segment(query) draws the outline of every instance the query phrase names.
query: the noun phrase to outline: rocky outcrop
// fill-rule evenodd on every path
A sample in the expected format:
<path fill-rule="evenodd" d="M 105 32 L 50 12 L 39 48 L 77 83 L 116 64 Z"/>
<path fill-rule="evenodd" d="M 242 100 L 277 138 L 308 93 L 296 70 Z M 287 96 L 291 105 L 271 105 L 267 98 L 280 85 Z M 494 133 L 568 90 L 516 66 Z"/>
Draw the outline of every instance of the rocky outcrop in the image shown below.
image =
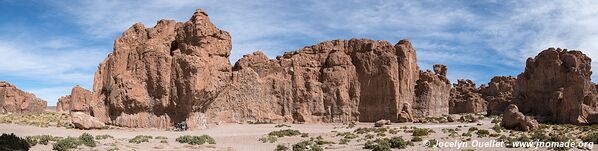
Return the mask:
<path fill-rule="evenodd" d="M 394 45 L 387 42 L 363 39 L 339 40 L 327 41 L 292 52 L 287 53 L 272 60 L 260 52 L 245 56 L 232 66 L 229 61 L 231 46 L 230 34 L 217 28 L 210 22 L 206 13 L 198 9 L 189 21 L 182 23 L 169 20 L 160 20 L 154 28 L 146 28 L 141 24 L 136 24 L 125 32 L 115 42 L 114 50 L 100 65 L 94 79 L 93 100 L 90 104 L 90 111 L 101 120 L 116 125 L 130 127 L 169 127 L 184 120 L 191 129 L 204 128 L 210 123 L 227 122 L 266 121 L 307 123 L 365 121 L 372 122 L 382 119 L 397 121 L 406 104 L 412 104 L 414 99 L 415 85 L 419 75 L 414 49 L 409 41 L 403 40 Z"/>
<path fill-rule="evenodd" d="M 421 71 L 417 82 L 416 89 L 415 93 L 416 99 L 413 106 L 413 113 L 415 117 L 435 116 L 445 115 L 449 113 L 449 102 L 451 87 L 450 81 L 446 78 L 447 70 L 446 65 L 434 65 L 434 72 L 428 71 Z"/>
<path fill-rule="evenodd" d="M 89 115 L 94 115 L 92 110 L 91 109 L 91 105 L 93 100 L 92 97 L 92 92 L 77 85 L 77 86 L 73 87 L 70 95 L 64 96 L 58 99 L 57 105 L 56 108 L 57 112 L 70 112 L 72 111 L 77 112 L 81 112 L 85 113 Z"/>
<path fill-rule="evenodd" d="M 44 112 L 47 106 L 47 102 L 38 98 L 34 95 L 30 93 L 25 92 L 19 89 L 15 86 L 9 83 L 4 81 L 0 81 L 0 113 L 23 113 L 40 112 Z"/>
<path fill-rule="evenodd" d="M 485 112 L 487 107 L 487 103 L 482 97 L 474 82 L 470 80 L 458 80 L 458 83 L 453 85 L 453 87 L 450 92 L 449 111 L 451 114 L 466 113 L 474 113 Z"/>
<path fill-rule="evenodd" d="M 75 128 L 88 130 L 89 129 L 100 129 L 104 127 L 105 126 L 104 122 L 103 122 L 96 118 L 86 113 L 82 112 L 72 111 L 70 114 L 71 122 Z"/>
<path fill-rule="evenodd" d="M 538 122 L 534 119 L 530 117 L 526 117 L 525 115 L 521 113 L 516 105 L 512 104 L 509 104 L 504 112 L 501 124 L 502 127 L 509 129 L 519 130 L 523 131 L 527 131 L 535 129 L 537 129 L 539 126 Z"/>
<path fill-rule="evenodd" d="M 490 115 L 498 115 L 503 113 L 511 102 L 513 98 L 513 94 L 516 78 L 509 76 L 497 76 L 492 78 L 488 85 L 484 85 L 480 86 L 480 92 L 482 96 L 487 102 L 487 113 Z"/>
<path fill-rule="evenodd" d="M 532 115 L 549 117 L 554 122 L 560 123 L 583 124 L 598 123 L 593 117 L 598 113 L 598 97 L 595 86 L 591 81 L 591 59 L 580 51 L 570 51 L 561 49 L 550 48 L 541 52 L 534 58 L 529 58 L 526 63 L 525 71 L 518 75 L 514 94 L 514 101 L 523 113 Z"/>

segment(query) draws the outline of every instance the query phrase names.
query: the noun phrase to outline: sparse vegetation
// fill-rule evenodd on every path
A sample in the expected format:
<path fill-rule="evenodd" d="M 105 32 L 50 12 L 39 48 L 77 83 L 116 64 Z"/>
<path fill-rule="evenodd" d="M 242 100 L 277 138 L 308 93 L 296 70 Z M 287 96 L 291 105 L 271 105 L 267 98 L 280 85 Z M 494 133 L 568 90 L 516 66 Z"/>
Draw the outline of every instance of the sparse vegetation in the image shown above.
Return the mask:
<path fill-rule="evenodd" d="M 211 137 L 207 135 L 196 136 L 184 135 L 186 136 L 181 136 L 175 140 L 180 143 L 185 143 L 193 145 L 201 145 L 207 142 L 209 144 L 216 144 L 215 140 Z"/>
<path fill-rule="evenodd" d="M 289 149 L 286 145 L 280 144 L 278 144 L 275 150 L 276 151 L 288 151 Z"/>
<path fill-rule="evenodd" d="M 584 137 L 582 137 L 582 140 L 585 142 L 589 142 L 598 143 L 598 132 L 593 132 L 595 133 L 592 133 Z"/>
<path fill-rule="evenodd" d="M 284 129 L 286 130 L 273 131 L 268 134 L 268 135 L 280 137 L 291 136 L 302 135 L 302 133 L 300 131 L 291 129 Z"/>
<path fill-rule="evenodd" d="M 430 129 L 422 128 L 417 128 L 413 130 L 412 136 L 425 136 L 430 135 L 428 134 L 432 131 Z"/>
<path fill-rule="evenodd" d="M 290 125 L 284 124 L 278 124 L 274 127 L 278 128 L 287 127 L 292 127 Z"/>
<path fill-rule="evenodd" d="M 482 130 L 484 129 L 480 130 L 477 130 L 476 135 L 477 133 L 478 137 L 486 137 L 491 133 L 487 130 Z"/>
<path fill-rule="evenodd" d="M 145 142 L 149 142 L 149 139 L 153 139 L 153 137 L 151 136 L 139 135 L 137 136 L 136 136 L 128 141 L 130 142 L 128 143 L 132 143 L 139 144 Z"/>
<path fill-rule="evenodd" d="M 264 136 L 258 139 L 260 141 L 262 141 L 262 143 L 275 143 L 277 141 L 277 137 L 272 135 L 266 135 L 268 136 Z"/>
<path fill-rule="evenodd" d="M 101 140 L 110 138 L 111 139 L 115 138 L 114 137 L 110 135 L 105 134 L 103 135 L 96 135 L 95 138 L 97 140 Z"/>
<path fill-rule="evenodd" d="M 306 140 L 293 145 L 292 151 L 324 151 L 324 149 L 319 145 L 315 142 L 311 140 Z"/>
<path fill-rule="evenodd" d="M 81 143 L 81 144 L 91 147 L 95 147 L 96 145 L 96 143 L 93 136 L 87 133 L 83 133 L 83 134 L 79 136 L 79 140 Z"/>
<path fill-rule="evenodd" d="M 25 137 L 26 141 L 28 142 L 30 146 L 34 146 L 38 144 L 47 145 L 48 145 L 50 141 L 56 141 L 60 139 L 59 137 L 54 137 L 50 135 L 38 135 L 34 136 L 29 136 Z"/>
<path fill-rule="evenodd" d="M 41 127 L 47 127 L 51 126 L 62 127 L 71 127 L 69 119 L 69 115 L 62 113 L 46 112 L 42 112 L 44 113 L 31 113 L 9 114 L 0 114 L 0 123 L 10 124 L 31 125 Z"/>
<path fill-rule="evenodd" d="M 80 140 L 76 138 L 72 137 L 66 137 L 68 138 L 61 139 L 57 141 L 57 142 L 53 144 L 53 150 L 62 151 L 66 151 L 70 149 L 74 149 L 78 147 L 78 146 L 82 144 Z"/>
<path fill-rule="evenodd" d="M 28 142 L 25 139 L 18 137 L 15 135 L 11 133 L 10 135 L 3 133 L 0 137 L 0 150 L 29 150 L 30 146 Z"/>
<path fill-rule="evenodd" d="M 390 151 L 392 147 L 393 148 L 400 149 L 404 149 L 408 147 L 409 146 L 413 146 L 413 143 L 411 142 L 406 141 L 401 137 L 393 137 L 391 138 L 380 138 L 373 141 L 368 141 L 365 143 L 363 148 L 366 149 L 370 149 L 374 151 Z"/>
<path fill-rule="evenodd" d="M 414 137 L 410 140 L 413 142 L 420 142 L 424 140 L 420 137 L 416 137 L 418 136 Z"/>

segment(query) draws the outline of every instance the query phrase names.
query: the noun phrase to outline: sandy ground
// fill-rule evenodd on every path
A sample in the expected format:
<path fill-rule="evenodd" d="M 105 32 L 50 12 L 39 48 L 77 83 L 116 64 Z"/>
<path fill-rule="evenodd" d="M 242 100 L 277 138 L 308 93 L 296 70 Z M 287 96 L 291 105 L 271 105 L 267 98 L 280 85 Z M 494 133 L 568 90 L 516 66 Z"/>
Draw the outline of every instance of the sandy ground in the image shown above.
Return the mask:
<path fill-rule="evenodd" d="M 53 127 L 44 128 L 26 125 L 0 124 L 0 133 L 13 133 L 19 136 L 48 135 L 65 137 L 70 136 L 76 137 L 84 133 L 88 133 L 95 136 L 105 134 L 111 135 L 115 139 L 100 140 L 97 147 L 91 148 L 81 146 L 78 150 L 106 150 L 117 147 L 120 150 L 137 150 L 141 151 L 148 150 L 227 150 L 250 151 L 271 151 L 275 149 L 278 144 L 285 144 L 289 146 L 298 142 L 309 139 L 298 136 L 278 138 L 278 141 L 274 143 L 263 143 L 257 140 L 272 131 L 287 129 L 293 129 L 298 130 L 304 133 L 309 133 L 310 137 L 322 136 L 326 141 L 330 141 L 338 143 L 341 137 L 336 137 L 337 132 L 351 132 L 357 128 L 362 127 L 372 127 L 374 123 L 359 123 L 353 128 L 346 128 L 348 125 L 336 124 L 287 124 L 292 127 L 275 128 L 275 124 L 224 124 L 204 130 L 178 132 L 153 129 L 134 129 L 126 128 L 99 130 L 82 130 Z M 449 148 L 431 148 L 425 147 L 424 143 L 426 140 L 435 139 L 445 142 L 453 142 L 462 140 L 469 137 L 448 137 L 448 133 L 443 133 L 442 128 L 453 128 L 461 127 L 462 131 L 459 134 L 466 132 L 468 128 L 473 126 L 483 129 L 490 129 L 494 124 L 490 123 L 490 119 L 486 119 L 477 123 L 448 123 L 440 124 L 396 123 L 388 126 L 391 128 L 399 128 L 404 126 L 422 128 L 430 128 L 436 132 L 423 138 L 424 142 L 416 142 L 414 146 L 407 147 L 407 150 L 461 150 L 466 148 L 447 147 Z M 216 140 L 216 144 L 210 145 L 194 145 L 182 144 L 175 141 L 176 138 L 182 135 L 204 135 L 204 134 L 212 136 Z M 365 141 L 358 142 L 356 138 L 348 144 L 344 145 L 338 144 L 324 145 L 325 150 L 361 150 Z M 148 142 L 139 144 L 128 143 L 128 140 L 138 135 L 163 136 L 168 137 L 168 143 L 162 143 L 157 139 L 152 139 Z M 514 150 L 510 148 L 476 148 L 471 146 L 473 141 L 484 142 L 490 142 L 496 138 L 479 138 L 473 133 L 472 140 L 468 142 L 470 146 L 465 149 L 484 150 Z M 391 134 L 387 133 L 387 137 L 394 136 L 402 136 L 406 141 L 412 138 L 411 133 L 401 132 L 395 134 Z M 38 145 L 31 148 L 31 150 L 52 150 L 51 144 L 47 145 Z M 507 131 L 501 133 L 507 135 Z"/>

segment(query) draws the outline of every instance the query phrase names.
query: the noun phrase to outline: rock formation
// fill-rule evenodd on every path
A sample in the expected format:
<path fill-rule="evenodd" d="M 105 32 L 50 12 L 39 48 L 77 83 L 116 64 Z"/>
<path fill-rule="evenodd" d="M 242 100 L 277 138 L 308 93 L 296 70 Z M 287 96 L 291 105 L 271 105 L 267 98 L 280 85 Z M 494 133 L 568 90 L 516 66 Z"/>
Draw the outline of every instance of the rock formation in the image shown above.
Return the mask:
<path fill-rule="evenodd" d="M 88 114 L 83 112 L 71 111 L 70 116 L 71 122 L 74 126 L 75 128 L 82 129 L 87 129 L 85 130 L 92 129 L 100 129 L 104 127 L 105 126 L 104 122 L 103 122 L 96 118 Z"/>
<path fill-rule="evenodd" d="M 530 117 L 527 117 L 519 111 L 517 106 L 513 104 L 509 104 L 504 112 L 501 124 L 501 126 L 510 129 L 526 131 L 537 129 L 539 126 L 538 122 L 534 119 Z"/>
<path fill-rule="evenodd" d="M 397 121 L 405 105 L 413 103 L 416 83 L 419 70 L 416 63 L 415 50 L 407 40 L 403 40 L 394 45 L 387 42 L 362 39 L 340 40 L 328 41 L 279 56 L 273 61 L 260 52 L 244 56 L 232 67 L 229 61 L 231 42 L 230 34 L 217 28 L 210 22 L 206 13 L 198 9 L 189 21 L 182 23 L 169 20 L 160 20 L 154 28 L 146 28 L 141 24 L 136 24 L 115 41 L 114 51 L 100 64 L 94 80 L 93 97 L 90 107 L 95 116 L 104 122 L 127 127 L 147 127 L 166 128 L 185 120 L 190 128 L 205 128 L 207 124 L 222 122 L 267 121 L 304 123 L 366 121 L 373 122 L 382 119 Z"/>
<path fill-rule="evenodd" d="M 474 113 L 485 112 L 487 107 L 486 108 L 487 102 L 484 100 L 476 87 L 476 85 L 473 81 L 469 80 L 458 80 L 458 83 L 454 85 L 450 92 L 449 111 L 451 114 L 466 113 Z"/>
<path fill-rule="evenodd" d="M 415 94 L 416 98 L 413 107 L 414 116 L 418 117 L 433 116 L 438 116 L 449 113 L 449 102 L 451 87 L 450 81 L 446 78 L 447 70 L 446 65 L 434 65 L 434 72 L 428 71 L 421 71 L 417 82 Z"/>
<path fill-rule="evenodd" d="M 598 123 L 596 116 L 598 113 L 598 97 L 596 87 L 591 81 L 591 59 L 580 51 L 570 51 L 561 49 L 550 48 L 541 52 L 534 58 L 529 58 L 526 63 L 525 71 L 518 76 L 514 93 L 514 101 L 523 113 L 532 115 L 549 117 L 554 122 L 560 123 L 583 124 Z"/>
<path fill-rule="evenodd" d="M 92 92 L 81 87 L 77 85 L 77 86 L 73 87 L 70 95 L 64 96 L 58 99 L 57 105 L 56 108 L 57 112 L 81 112 L 85 113 L 89 115 L 94 115 L 92 111 L 91 110 L 91 105 L 93 100 L 92 97 Z"/>
<path fill-rule="evenodd" d="M 496 115 L 501 114 L 505 111 L 507 106 L 511 103 L 514 89 L 515 82 L 516 78 L 509 76 L 497 76 L 492 78 L 488 85 L 482 85 L 480 88 L 480 92 L 482 96 L 487 102 L 487 113 L 490 115 Z"/>
<path fill-rule="evenodd" d="M 45 111 L 47 106 L 47 102 L 38 98 L 34 95 L 30 93 L 25 92 L 19 89 L 15 86 L 9 83 L 4 81 L 0 81 L 0 113 L 22 113 L 41 112 Z"/>

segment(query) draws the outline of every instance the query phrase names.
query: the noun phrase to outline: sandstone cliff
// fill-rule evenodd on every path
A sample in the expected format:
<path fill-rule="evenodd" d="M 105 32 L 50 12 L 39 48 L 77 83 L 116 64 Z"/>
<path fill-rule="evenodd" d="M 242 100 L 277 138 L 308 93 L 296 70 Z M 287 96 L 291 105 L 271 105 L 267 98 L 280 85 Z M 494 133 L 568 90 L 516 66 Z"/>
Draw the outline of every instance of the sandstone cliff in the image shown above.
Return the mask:
<path fill-rule="evenodd" d="M 550 48 L 541 52 L 534 58 L 529 58 L 526 63 L 525 71 L 518 76 L 513 99 L 523 114 L 530 114 L 540 116 L 549 116 L 553 122 L 564 123 L 581 124 L 598 123 L 596 116 L 598 112 L 598 98 L 595 85 L 591 81 L 591 59 L 580 51 L 571 51 L 560 49 Z"/>
<path fill-rule="evenodd" d="M 93 111 L 92 113 L 90 104 L 91 105 L 93 100 L 92 97 L 92 92 L 81 87 L 77 85 L 77 86 L 73 87 L 70 95 L 64 96 L 58 99 L 56 110 L 58 112 L 72 112 L 70 111 L 81 112 L 86 113 L 93 116 Z"/>
<path fill-rule="evenodd" d="M 445 115 L 449 113 L 449 101 L 450 95 L 451 85 L 450 81 L 446 78 L 447 70 L 446 65 L 434 65 L 434 72 L 428 71 L 423 72 L 422 70 L 420 73 L 419 79 L 417 82 L 416 89 L 415 93 L 416 99 L 413 105 L 413 116 L 418 117 L 432 116 L 436 116 Z"/>
<path fill-rule="evenodd" d="M 4 81 L 0 81 L 0 113 L 22 113 L 41 112 L 45 111 L 47 106 L 47 102 L 38 98 L 34 95 L 30 93 L 25 92 L 19 89 L 15 86 L 9 83 Z"/>
<path fill-rule="evenodd" d="M 319 44 L 288 53 L 271 60 L 260 52 L 245 56 L 232 66 L 229 61 L 231 46 L 230 34 L 215 27 L 202 10 L 197 10 L 189 21 L 182 23 L 169 20 L 160 20 L 154 28 L 146 28 L 141 24 L 136 24 L 125 32 L 115 42 L 114 50 L 100 65 L 94 79 L 93 99 L 89 109 L 102 121 L 126 127 L 149 127 L 166 128 L 184 120 L 192 128 L 205 128 L 208 123 L 229 122 L 264 121 L 308 123 L 327 122 L 372 121 L 387 119 L 396 121 L 405 103 L 412 103 L 414 99 L 415 84 L 419 77 L 415 54 L 415 50 L 407 40 L 403 40 L 394 45 L 384 41 L 360 39 L 325 41 Z"/>
<path fill-rule="evenodd" d="M 453 88 L 452 88 L 450 93 L 449 110 L 450 114 L 467 113 L 474 113 L 485 112 L 487 107 L 487 103 L 482 97 L 480 93 L 478 88 L 476 88 L 476 84 L 470 80 L 458 80 L 458 83 L 454 84 Z"/>
<path fill-rule="evenodd" d="M 509 104 L 511 104 L 516 78 L 509 76 L 497 76 L 492 78 L 488 85 L 482 85 L 480 88 L 480 92 L 482 96 L 487 102 L 487 113 L 490 115 L 495 115 L 502 114 L 506 109 Z"/>

